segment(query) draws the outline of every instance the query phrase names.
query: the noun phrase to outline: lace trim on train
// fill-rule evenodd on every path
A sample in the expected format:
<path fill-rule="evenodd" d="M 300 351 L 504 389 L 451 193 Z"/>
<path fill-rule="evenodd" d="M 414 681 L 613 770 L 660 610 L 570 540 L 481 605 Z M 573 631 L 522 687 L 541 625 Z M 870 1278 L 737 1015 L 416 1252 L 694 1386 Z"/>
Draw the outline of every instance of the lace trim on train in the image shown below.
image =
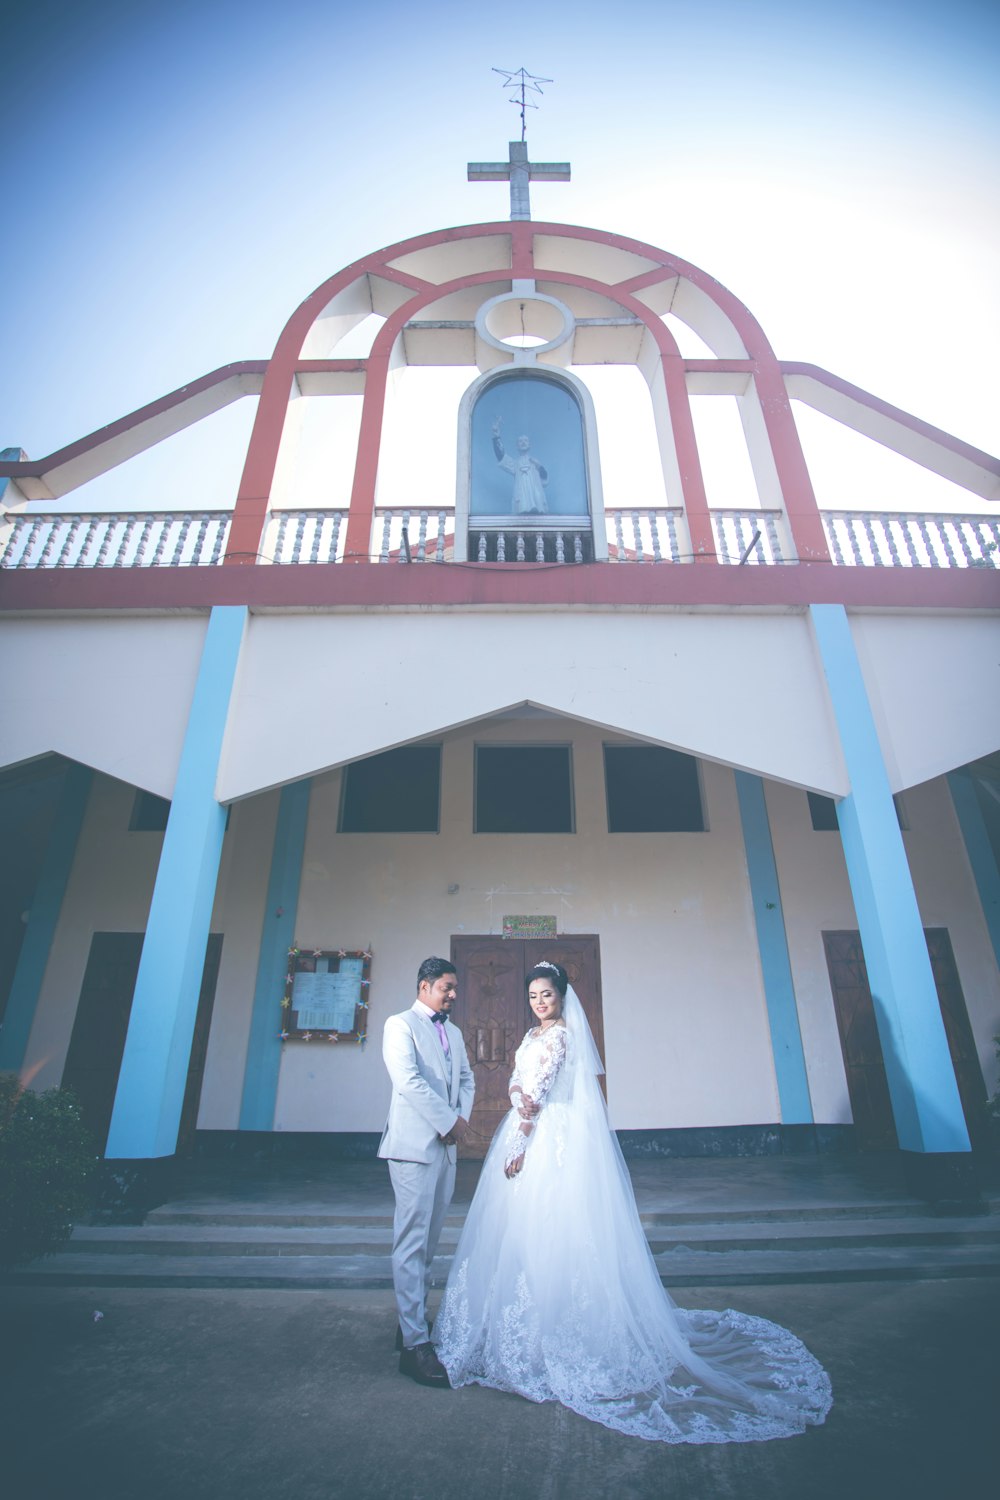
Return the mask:
<path fill-rule="evenodd" d="M 575 1315 L 542 1334 L 543 1320 L 533 1302 L 525 1273 L 518 1275 L 512 1299 L 500 1311 L 494 1341 L 470 1326 L 466 1261 L 455 1272 L 436 1324 L 437 1348 L 454 1386 L 475 1383 L 518 1394 L 535 1402 L 556 1400 L 582 1416 L 629 1435 L 656 1441 L 698 1443 L 763 1441 L 801 1433 L 808 1425 L 822 1422 L 832 1402 L 829 1377 L 799 1339 L 777 1324 L 732 1310 L 679 1312 L 696 1344 L 706 1339 L 724 1348 L 728 1381 L 741 1380 L 742 1401 L 718 1394 L 696 1380 L 683 1366 L 660 1361 L 621 1329 L 610 1343 L 597 1349 L 588 1334 L 587 1297 L 574 1298 Z M 741 1374 L 738 1364 L 751 1367 Z"/>

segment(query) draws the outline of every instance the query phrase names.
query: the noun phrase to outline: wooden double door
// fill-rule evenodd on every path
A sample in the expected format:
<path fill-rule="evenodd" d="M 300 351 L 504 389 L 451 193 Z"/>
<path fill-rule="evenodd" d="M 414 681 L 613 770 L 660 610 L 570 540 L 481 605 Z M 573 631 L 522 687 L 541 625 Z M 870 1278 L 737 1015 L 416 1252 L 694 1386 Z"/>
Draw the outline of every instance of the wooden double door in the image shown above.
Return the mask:
<path fill-rule="evenodd" d="M 521 940 L 484 936 L 454 936 L 451 943 L 451 956 L 458 974 L 458 998 L 453 1019 L 462 1031 L 475 1076 L 476 1092 L 469 1130 L 459 1153 L 462 1157 L 483 1158 L 499 1123 L 510 1106 L 507 1089 L 517 1047 L 533 1020 L 526 1001 L 525 976 L 542 959 L 564 966 L 585 1010 L 603 1061 L 604 1045 L 600 974 L 599 939 L 594 935 L 575 935 L 544 939 Z"/>
<path fill-rule="evenodd" d="M 823 938 L 831 982 L 858 1146 L 862 1150 L 894 1149 L 898 1144 L 884 1061 L 859 931 L 824 931 Z M 931 964 L 963 1109 L 973 1149 L 988 1144 L 989 1124 L 986 1109 L 987 1093 L 947 928 L 925 929 Z"/>

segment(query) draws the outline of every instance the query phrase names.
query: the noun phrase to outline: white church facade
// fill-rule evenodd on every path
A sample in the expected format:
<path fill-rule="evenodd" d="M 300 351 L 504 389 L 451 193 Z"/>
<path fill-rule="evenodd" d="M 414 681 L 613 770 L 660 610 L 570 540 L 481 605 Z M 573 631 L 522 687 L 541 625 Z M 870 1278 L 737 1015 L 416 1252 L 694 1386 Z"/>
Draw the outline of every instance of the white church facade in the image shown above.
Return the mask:
<path fill-rule="evenodd" d="M 1000 1028 L 1000 529 L 998 461 L 814 367 L 781 363 L 748 309 L 703 271 L 660 249 L 604 232 L 529 219 L 526 154 L 511 149 L 512 220 L 442 230 L 380 250 L 328 279 L 293 312 L 269 360 L 226 367 L 42 461 L 8 451 L 0 468 L 0 633 L 5 701 L 0 743 L 0 814 L 10 854 L 3 884 L 0 1061 L 37 1087 L 76 1087 L 110 1161 L 141 1163 L 270 1140 L 373 1155 L 389 1096 L 378 1044 L 385 1017 L 409 1003 L 419 960 L 451 954 L 461 977 L 458 1011 L 478 1077 L 473 1152 L 485 1149 L 525 1020 L 521 976 L 539 955 L 565 960 L 603 1041 L 610 1118 L 631 1153 L 898 1149 L 931 1197 L 956 1191 L 989 1138 L 984 1099 L 997 1085 L 993 1036 Z M 96 514 L 65 510 L 61 496 L 242 397 L 258 399 L 241 485 L 231 510 Z M 792 400 L 805 402 L 970 491 L 969 516 L 820 511 L 795 424 Z M 465 370 L 452 467 L 434 463 L 432 500 L 380 504 L 379 483 L 409 373 L 435 367 Z M 649 427 L 659 456 L 663 495 L 646 505 L 604 483 L 601 423 L 587 371 L 612 364 L 641 372 L 642 407 L 619 418 Z M 710 506 L 690 399 L 704 393 L 735 398 L 758 499 L 739 511 Z M 337 506 L 302 480 L 302 436 L 341 400 L 360 414 L 334 440 L 349 447 L 350 494 Z M 691 328 L 709 355 L 682 354 L 676 326 Z"/>

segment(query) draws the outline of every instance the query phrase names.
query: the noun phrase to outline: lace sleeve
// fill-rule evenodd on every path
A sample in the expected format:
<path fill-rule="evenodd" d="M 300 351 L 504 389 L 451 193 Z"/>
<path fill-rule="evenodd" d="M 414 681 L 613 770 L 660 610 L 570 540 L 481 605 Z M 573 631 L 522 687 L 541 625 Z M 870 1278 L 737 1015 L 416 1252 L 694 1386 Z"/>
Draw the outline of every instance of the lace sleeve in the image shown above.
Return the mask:
<path fill-rule="evenodd" d="M 543 1042 L 543 1062 L 538 1072 L 532 1097 L 537 1105 L 542 1106 L 565 1061 L 567 1052 L 567 1034 L 564 1026 L 552 1026 Z"/>
<path fill-rule="evenodd" d="M 533 1083 L 531 1097 L 537 1106 L 542 1107 L 565 1061 L 567 1053 L 567 1034 L 563 1026 L 552 1027 L 542 1043 L 542 1060 Z M 535 1121 L 522 1119 L 510 1138 L 505 1160 L 505 1170 L 524 1154 L 535 1127 Z M 513 1095 L 514 1081 L 512 1077 L 511 1090 Z"/>

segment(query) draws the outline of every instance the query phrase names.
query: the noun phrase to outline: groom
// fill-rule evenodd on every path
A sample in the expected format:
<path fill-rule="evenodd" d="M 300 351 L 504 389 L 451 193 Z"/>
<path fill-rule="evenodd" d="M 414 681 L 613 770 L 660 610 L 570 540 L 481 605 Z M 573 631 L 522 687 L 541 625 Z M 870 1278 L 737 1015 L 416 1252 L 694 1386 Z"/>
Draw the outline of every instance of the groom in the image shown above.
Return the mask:
<path fill-rule="evenodd" d="M 391 1106 L 377 1155 L 387 1160 L 395 1198 L 392 1265 L 402 1347 L 399 1370 L 423 1385 L 447 1387 L 450 1382 L 431 1345 L 426 1314 L 426 1280 L 455 1183 L 456 1145 L 466 1132 L 474 1094 L 474 1082 L 461 1031 L 447 1019 L 457 994 L 457 974 L 451 962 L 433 956 L 421 962 L 417 976 L 417 997 L 411 1009 L 388 1018 L 383 1033 L 383 1056 L 392 1084 Z"/>

